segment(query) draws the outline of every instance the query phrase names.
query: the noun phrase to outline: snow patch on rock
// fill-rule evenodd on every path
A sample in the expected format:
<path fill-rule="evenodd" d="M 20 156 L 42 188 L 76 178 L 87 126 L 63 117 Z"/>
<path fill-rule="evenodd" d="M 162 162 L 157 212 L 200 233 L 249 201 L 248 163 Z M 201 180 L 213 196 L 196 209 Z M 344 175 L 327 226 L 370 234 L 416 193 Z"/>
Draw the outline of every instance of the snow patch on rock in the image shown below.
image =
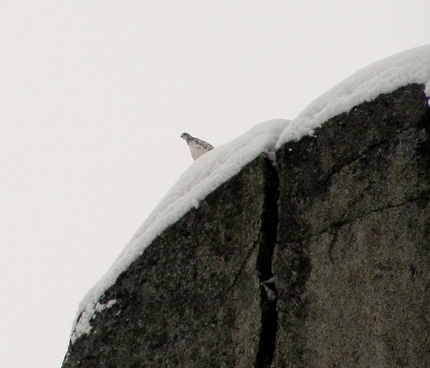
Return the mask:
<path fill-rule="evenodd" d="M 285 129 L 276 145 L 277 149 L 287 142 L 300 139 L 304 136 L 310 135 L 325 122 L 335 116 L 349 111 L 354 107 L 364 102 L 373 100 L 381 94 L 389 93 L 403 86 L 416 83 L 426 85 L 425 93 L 430 98 L 430 44 L 399 53 L 376 62 L 356 72 L 309 104 Z"/>

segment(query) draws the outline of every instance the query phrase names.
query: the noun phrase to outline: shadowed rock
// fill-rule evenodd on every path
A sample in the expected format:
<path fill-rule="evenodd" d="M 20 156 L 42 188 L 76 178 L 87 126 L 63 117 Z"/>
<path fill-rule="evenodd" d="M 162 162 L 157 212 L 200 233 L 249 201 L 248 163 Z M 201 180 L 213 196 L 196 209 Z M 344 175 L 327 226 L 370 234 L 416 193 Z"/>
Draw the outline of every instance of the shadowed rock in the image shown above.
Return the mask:
<path fill-rule="evenodd" d="M 311 137 L 287 144 L 277 153 L 280 173 L 279 236 L 274 258 L 273 271 L 277 276 L 279 326 L 277 337 L 275 367 L 430 367 L 430 293 L 430 209 L 429 205 L 430 143 L 430 112 L 422 85 L 411 85 L 358 107 L 327 122 Z"/>
<path fill-rule="evenodd" d="M 276 171 L 265 157 L 261 156 L 243 169 L 241 173 L 223 185 L 201 202 L 198 209 L 193 210 L 159 236 L 105 294 L 102 301 L 116 300 L 115 305 L 99 314 L 91 321 L 93 328 L 90 334 L 80 338 L 71 346 L 63 367 L 240 367 L 264 366 L 272 360 L 276 330 L 276 313 L 274 304 L 269 302 L 259 282 L 270 277 L 271 258 L 276 237 L 277 215 L 276 206 L 277 184 Z"/>

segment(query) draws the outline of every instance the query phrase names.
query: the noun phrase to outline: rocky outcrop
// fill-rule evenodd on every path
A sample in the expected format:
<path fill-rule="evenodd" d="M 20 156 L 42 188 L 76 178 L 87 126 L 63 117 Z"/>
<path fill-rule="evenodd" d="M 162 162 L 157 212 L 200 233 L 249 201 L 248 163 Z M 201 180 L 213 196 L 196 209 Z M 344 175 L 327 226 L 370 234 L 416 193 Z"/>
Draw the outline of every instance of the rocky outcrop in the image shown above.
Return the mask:
<path fill-rule="evenodd" d="M 104 295 L 104 301 L 116 300 L 115 304 L 92 320 L 93 331 L 70 346 L 68 357 L 63 367 L 233 367 L 252 367 L 258 360 L 260 367 L 271 360 L 274 348 L 276 328 L 276 312 L 261 289 L 259 281 L 270 277 L 271 258 L 276 236 L 276 199 L 277 187 L 276 172 L 265 157 L 260 157 L 243 169 L 241 173 L 223 185 L 201 202 L 198 209 L 193 210 L 157 238 L 138 260 L 118 279 L 115 285 Z"/>
<path fill-rule="evenodd" d="M 285 145 L 279 152 L 280 183 L 279 234 L 274 259 L 273 271 L 278 277 L 278 326 L 275 367 L 430 367 L 430 291 L 430 208 L 429 204 L 430 174 L 430 111 L 421 85 L 411 85 L 357 107 L 349 113 L 331 119 L 313 136 Z"/>
<path fill-rule="evenodd" d="M 409 85 L 327 121 L 313 136 L 285 144 L 277 153 L 277 169 L 262 155 L 243 168 L 241 172 L 216 190 L 179 221 L 161 234 L 103 296 L 102 303 L 116 302 L 96 315 L 92 322 L 93 330 L 70 345 L 63 367 L 343 367 L 430 367 L 430 124 L 430 111 L 423 85 Z M 275 275 L 275 282 L 264 282 Z"/>

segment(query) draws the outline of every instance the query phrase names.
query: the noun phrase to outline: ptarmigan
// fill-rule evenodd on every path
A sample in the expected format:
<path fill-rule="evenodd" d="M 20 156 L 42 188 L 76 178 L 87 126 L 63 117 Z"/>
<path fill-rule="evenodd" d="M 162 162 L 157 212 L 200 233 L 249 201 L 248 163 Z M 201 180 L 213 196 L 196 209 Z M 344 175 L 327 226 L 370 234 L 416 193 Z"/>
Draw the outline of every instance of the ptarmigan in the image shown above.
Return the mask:
<path fill-rule="evenodd" d="M 200 139 L 193 137 L 189 134 L 185 132 L 181 134 L 181 138 L 182 138 L 186 141 L 189 146 L 191 153 L 193 159 L 195 160 L 201 156 L 214 148 L 213 146 L 206 142 Z"/>

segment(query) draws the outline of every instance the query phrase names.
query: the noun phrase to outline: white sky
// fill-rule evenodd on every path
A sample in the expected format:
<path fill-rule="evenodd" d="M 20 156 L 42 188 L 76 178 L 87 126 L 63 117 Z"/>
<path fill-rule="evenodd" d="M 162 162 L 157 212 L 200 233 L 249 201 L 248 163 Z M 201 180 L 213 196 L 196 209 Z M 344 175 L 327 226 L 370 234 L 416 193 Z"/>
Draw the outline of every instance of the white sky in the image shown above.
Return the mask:
<path fill-rule="evenodd" d="M 392 54 L 430 42 L 430 4 L 427 0 L 299 1 L 207 0 L 184 1 L 6 1 L 0 3 L 0 289 L 2 296 L 0 307 L 0 362 L 6 368 L 59 368 L 66 351 L 71 327 L 79 302 L 91 286 L 101 278 L 152 209 L 192 161 L 187 145 L 179 136 L 184 130 L 217 146 L 231 140 L 261 121 L 277 118 L 293 118 L 318 96 L 360 68 Z"/>

